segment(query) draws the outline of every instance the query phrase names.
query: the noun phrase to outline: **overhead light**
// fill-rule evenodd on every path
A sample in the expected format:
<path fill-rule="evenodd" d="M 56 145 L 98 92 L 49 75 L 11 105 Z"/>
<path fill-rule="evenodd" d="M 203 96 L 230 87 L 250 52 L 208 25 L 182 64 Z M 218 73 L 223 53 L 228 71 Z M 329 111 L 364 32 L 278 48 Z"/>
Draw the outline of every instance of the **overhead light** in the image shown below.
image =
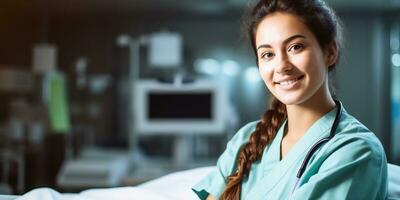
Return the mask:
<path fill-rule="evenodd" d="M 206 58 L 208 59 L 196 59 L 194 64 L 194 68 L 196 72 L 203 74 L 212 75 L 217 75 L 220 71 L 220 67 L 221 67 L 218 61 L 214 59 Z"/>
<path fill-rule="evenodd" d="M 121 47 L 125 47 L 129 46 L 129 44 L 131 40 L 130 36 L 125 34 L 122 34 L 118 36 L 116 41 L 117 45 Z"/>
<path fill-rule="evenodd" d="M 399 39 L 397 38 L 392 38 L 390 41 L 390 45 L 392 50 L 398 50 L 400 46 L 399 41 Z"/>
<path fill-rule="evenodd" d="M 261 80 L 258 69 L 259 68 L 255 67 L 251 66 L 253 67 L 248 67 L 245 71 L 245 79 L 250 82 L 255 83 L 261 81 Z"/>
<path fill-rule="evenodd" d="M 240 68 L 239 64 L 235 61 L 231 60 L 226 60 L 221 63 L 222 68 L 222 72 L 226 75 L 231 76 L 236 76 L 239 72 L 239 68 Z"/>
<path fill-rule="evenodd" d="M 393 54 L 391 59 L 392 63 L 395 67 L 400 67 L 400 54 L 396 53 L 394 54 Z"/>

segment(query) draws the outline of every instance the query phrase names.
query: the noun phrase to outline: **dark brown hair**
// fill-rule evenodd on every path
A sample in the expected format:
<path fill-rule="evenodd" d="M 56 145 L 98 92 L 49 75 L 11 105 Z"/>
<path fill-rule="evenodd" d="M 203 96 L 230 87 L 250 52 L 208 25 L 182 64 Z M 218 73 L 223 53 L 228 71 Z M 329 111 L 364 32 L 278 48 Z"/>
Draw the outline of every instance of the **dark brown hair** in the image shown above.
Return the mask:
<path fill-rule="evenodd" d="M 282 12 L 291 14 L 298 17 L 311 31 L 316 38 L 321 48 L 324 49 L 329 45 L 333 43 L 340 49 L 341 33 L 341 27 L 338 19 L 332 10 L 321 0 L 259 0 L 257 4 L 253 7 L 247 17 L 246 30 L 251 42 L 252 47 L 257 58 L 255 39 L 255 35 L 259 24 L 265 17 L 275 12 Z M 235 200 L 240 199 L 241 188 L 241 184 L 244 178 L 248 176 L 252 164 L 261 158 L 264 148 L 271 143 L 274 138 L 279 127 L 281 126 L 287 115 L 286 106 L 273 96 L 270 108 L 263 115 L 261 119 L 257 124 L 255 130 L 251 135 L 248 142 L 242 146 L 238 153 L 236 163 L 237 169 L 227 179 L 227 184 L 221 196 L 222 200 Z M 336 63 L 328 67 L 330 72 L 335 68 Z M 334 95 L 332 85 L 330 84 L 331 95 Z"/>

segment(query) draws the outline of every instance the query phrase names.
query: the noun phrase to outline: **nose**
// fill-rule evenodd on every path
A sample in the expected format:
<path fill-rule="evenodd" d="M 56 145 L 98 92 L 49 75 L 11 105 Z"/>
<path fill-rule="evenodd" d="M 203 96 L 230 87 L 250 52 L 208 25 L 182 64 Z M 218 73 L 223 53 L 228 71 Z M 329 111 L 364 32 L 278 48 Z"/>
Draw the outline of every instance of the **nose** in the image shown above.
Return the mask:
<path fill-rule="evenodd" d="M 278 61 L 275 68 L 276 73 L 282 74 L 286 74 L 291 72 L 294 67 L 292 63 L 290 61 L 287 55 L 288 54 L 282 53 L 281 54 L 278 59 Z"/>

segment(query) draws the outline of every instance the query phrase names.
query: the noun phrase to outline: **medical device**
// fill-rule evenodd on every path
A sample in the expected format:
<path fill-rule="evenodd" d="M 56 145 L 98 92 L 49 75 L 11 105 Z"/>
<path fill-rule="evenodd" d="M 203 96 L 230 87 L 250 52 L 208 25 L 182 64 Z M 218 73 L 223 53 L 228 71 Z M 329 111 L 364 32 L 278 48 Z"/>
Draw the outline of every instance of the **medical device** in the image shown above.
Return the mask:
<path fill-rule="evenodd" d="M 189 83 L 174 84 L 161 82 L 156 80 L 142 80 L 135 82 L 134 109 L 135 126 L 136 130 L 139 134 L 197 134 L 201 133 L 210 134 L 223 133 L 225 126 L 226 111 L 228 105 L 224 89 L 220 81 L 199 79 Z"/>
<path fill-rule="evenodd" d="M 134 97 L 133 101 L 134 125 L 134 131 L 135 135 L 131 135 L 131 138 L 148 135 L 168 135 L 175 136 L 174 139 L 172 162 L 174 166 L 181 167 L 188 166 L 192 161 L 192 157 L 194 149 L 193 136 L 198 135 L 219 135 L 224 134 L 229 127 L 229 118 L 235 118 L 234 114 L 230 113 L 230 104 L 227 98 L 226 92 L 222 81 L 211 79 L 197 79 L 191 82 L 186 83 L 181 81 L 167 82 L 156 80 L 147 80 L 143 79 L 138 81 L 134 82 Z M 131 139 L 131 149 L 137 149 L 137 143 L 138 139 Z"/>
<path fill-rule="evenodd" d="M 124 178 L 128 176 L 130 164 L 129 156 L 126 152 L 118 150 L 91 147 L 93 148 L 84 148 L 77 158 L 65 160 L 57 176 L 57 186 L 65 190 L 90 188 L 97 187 L 114 187 L 120 185 Z"/>
<path fill-rule="evenodd" d="M 340 120 L 341 114 L 341 104 L 339 101 L 335 100 L 335 102 L 337 110 L 335 118 L 331 128 L 329 136 L 325 137 L 321 139 L 313 145 L 306 155 L 305 159 L 304 159 L 302 164 L 296 176 L 296 181 L 291 193 L 291 197 L 296 189 L 297 189 L 298 183 L 305 170 L 308 163 L 311 157 L 318 149 L 321 145 L 327 142 L 335 136 L 335 134 L 338 124 Z"/>

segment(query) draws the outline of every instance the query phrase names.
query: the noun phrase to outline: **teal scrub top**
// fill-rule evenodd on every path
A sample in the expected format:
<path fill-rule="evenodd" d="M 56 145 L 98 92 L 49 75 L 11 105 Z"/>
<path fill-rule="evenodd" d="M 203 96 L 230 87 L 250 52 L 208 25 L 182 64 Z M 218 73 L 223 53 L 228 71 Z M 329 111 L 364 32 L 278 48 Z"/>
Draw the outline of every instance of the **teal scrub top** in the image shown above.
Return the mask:
<path fill-rule="evenodd" d="M 336 114 L 336 108 L 319 119 L 309 128 L 305 134 L 292 148 L 282 160 L 280 160 L 280 146 L 286 122 L 281 126 L 271 144 L 266 146 L 261 159 L 253 163 L 249 175 L 242 181 L 241 190 L 241 199 L 257 200 L 272 199 L 322 199 L 330 200 L 335 199 L 385 199 L 387 195 L 387 162 L 383 147 L 375 135 L 351 115 L 342 107 L 342 112 L 335 136 L 316 151 L 312 156 L 303 175 L 300 179 L 296 190 L 291 194 L 296 181 L 296 175 L 307 153 L 313 144 L 322 138 L 328 136 Z M 216 170 L 212 172 L 195 185 L 192 189 L 200 199 L 204 199 L 211 194 L 219 199 L 226 185 L 227 178 L 236 168 L 236 156 L 241 146 L 248 142 L 249 137 L 256 127 L 257 121 L 246 125 L 239 130 L 228 143 L 226 149 L 218 159 Z"/>

